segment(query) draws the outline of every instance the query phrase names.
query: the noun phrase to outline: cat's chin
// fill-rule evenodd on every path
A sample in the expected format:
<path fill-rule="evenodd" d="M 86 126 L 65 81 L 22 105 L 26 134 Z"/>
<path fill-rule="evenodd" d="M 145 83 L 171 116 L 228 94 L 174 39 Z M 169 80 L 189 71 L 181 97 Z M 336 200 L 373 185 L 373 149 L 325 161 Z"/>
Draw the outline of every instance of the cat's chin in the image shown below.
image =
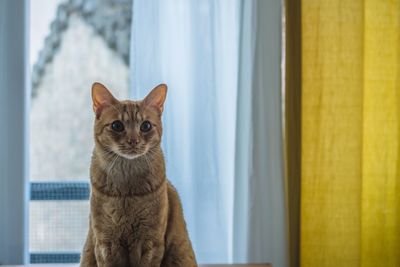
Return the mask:
<path fill-rule="evenodd" d="M 138 158 L 143 155 L 127 155 L 123 154 L 125 155 L 120 155 L 126 159 L 131 160 Z"/>
<path fill-rule="evenodd" d="M 144 153 L 142 154 L 127 154 L 119 152 L 117 153 L 115 153 L 122 157 L 126 159 L 131 160 L 136 159 L 144 155 Z"/>

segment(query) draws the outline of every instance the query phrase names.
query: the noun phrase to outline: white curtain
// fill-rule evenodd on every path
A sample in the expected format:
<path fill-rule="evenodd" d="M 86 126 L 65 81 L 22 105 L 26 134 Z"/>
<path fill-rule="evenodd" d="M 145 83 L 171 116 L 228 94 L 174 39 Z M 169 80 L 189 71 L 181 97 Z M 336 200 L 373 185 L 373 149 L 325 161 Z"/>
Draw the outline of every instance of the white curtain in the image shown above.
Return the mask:
<path fill-rule="evenodd" d="M 134 0 L 131 51 L 131 77 L 132 99 L 142 99 L 157 83 L 167 83 L 169 88 L 164 116 L 163 148 L 166 156 L 168 177 L 177 188 L 182 200 L 191 239 L 199 262 L 205 263 L 254 262 L 271 262 L 276 266 L 286 266 L 286 248 L 284 198 L 282 167 L 282 154 L 280 90 L 280 17 L 281 8 L 279 0 L 269 0 L 264 3 L 253 1 L 227 0 Z"/>
<path fill-rule="evenodd" d="M 28 62 L 27 47 L 27 5 L 25 0 L 0 0 L 0 7 L 0 131 L 0 264 L 22 264 L 27 263 L 28 256 L 27 227 L 28 188 L 27 183 L 27 131 L 26 114 L 29 95 L 26 91 L 27 85 Z"/>
<path fill-rule="evenodd" d="M 234 223 L 234 261 L 243 262 L 270 262 L 275 266 L 288 266 L 288 243 L 283 158 L 282 116 L 283 104 L 281 79 L 282 45 L 282 2 L 278 0 L 243 0 L 241 6 L 241 28 L 239 58 L 237 124 L 236 141 Z"/>

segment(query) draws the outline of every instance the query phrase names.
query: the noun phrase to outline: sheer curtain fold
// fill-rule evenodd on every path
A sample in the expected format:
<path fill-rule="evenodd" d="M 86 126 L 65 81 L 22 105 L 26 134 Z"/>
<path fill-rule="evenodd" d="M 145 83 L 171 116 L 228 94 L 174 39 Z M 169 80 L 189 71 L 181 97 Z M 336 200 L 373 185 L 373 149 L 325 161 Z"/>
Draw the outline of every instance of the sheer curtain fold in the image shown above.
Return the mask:
<path fill-rule="evenodd" d="M 237 148 L 236 155 L 235 208 L 234 233 L 238 235 L 235 243 L 234 260 L 241 262 L 271 262 L 276 266 L 288 266 L 287 224 L 286 219 L 283 171 L 283 160 L 281 98 L 281 89 L 282 19 L 282 7 L 280 1 L 242 1 L 240 63 L 239 68 L 237 134 L 236 144 Z"/>
<path fill-rule="evenodd" d="M 181 0 L 175 1 L 153 0 L 134 0 L 131 50 L 132 92 L 133 98 L 142 98 L 152 87 L 161 82 L 167 83 L 169 88 L 164 116 L 164 127 L 163 146 L 167 163 L 167 175 L 176 186 L 181 196 L 191 239 L 199 262 L 204 263 L 248 262 L 271 262 L 276 266 L 287 266 L 287 244 L 282 156 L 281 93 L 281 0 L 261 1 L 212 1 Z"/>
<path fill-rule="evenodd" d="M 167 83 L 169 88 L 164 116 L 163 147 L 167 163 L 167 174 L 180 193 L 191 238 L 198 258 L 200 262 L 230 262 L 232 250 L 230 245 L 232 238 L 234 150 L 236 107 L 237 37 L 238 15 L 237 2 L 219 1 L 169 1 L 154 0 L 150 1 L 134 1 L 133 12 L 132 51 L 131 63 L 132 73 L 132 91 L 134 98 L 142 98 L 152 87 L 161 82 Z"/>

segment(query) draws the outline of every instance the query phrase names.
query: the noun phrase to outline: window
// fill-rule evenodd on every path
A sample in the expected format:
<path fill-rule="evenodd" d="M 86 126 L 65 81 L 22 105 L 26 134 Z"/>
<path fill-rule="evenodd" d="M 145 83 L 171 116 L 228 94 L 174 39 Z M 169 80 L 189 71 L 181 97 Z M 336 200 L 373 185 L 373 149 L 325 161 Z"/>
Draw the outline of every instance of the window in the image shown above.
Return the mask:
<path fill-rule="evenodd" d="M 30 61 L 32 73 L 32 89 L 30 119 L 30 165 L 31 199 L 29 207 L 30 216 L 30 242 L 29 247 L 31 263 L 58 262 L 77 262 L 87 234 L 89 207 L 89 173 L 90 157 L 93 146 L 92 128 L 93 124 L 90 90 L 93 81 L 99 81 L 109 86 L 117 97 L 126 98 L 128 94 L 129 76 L 129 51 L 132 1 L 107 1 L 87 0 L 83 1 L 47 0 L 32 0 L 30 4 Z"/>

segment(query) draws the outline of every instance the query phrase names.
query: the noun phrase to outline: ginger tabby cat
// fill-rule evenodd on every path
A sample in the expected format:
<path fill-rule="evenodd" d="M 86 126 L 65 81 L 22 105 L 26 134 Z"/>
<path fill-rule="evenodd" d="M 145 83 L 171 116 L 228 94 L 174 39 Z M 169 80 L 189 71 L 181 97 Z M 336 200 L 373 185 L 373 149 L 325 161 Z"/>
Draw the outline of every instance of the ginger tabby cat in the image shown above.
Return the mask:
<path fill-rule="evenodd" d="M 95 113 L 94 134 L 95 144 L 90 171 L 91 175 L 90 222 L 88 235 L 82 254 L 80 266 L 85 267 L 123 267 L 127 266 L 142 267 L 168 267 L 177 266 L 188 267 L 197 266 L 195 257 L 186 227 L 179 197 L 175 189 L 166 178 L 164 157 L 160 146 L 162 133 L 161 116 L 168 86 L 162 84 L 153 89 L 143 101 L 118 101 L 101 83 L 95 83 L 92 87 L 93 108 Z"/>

